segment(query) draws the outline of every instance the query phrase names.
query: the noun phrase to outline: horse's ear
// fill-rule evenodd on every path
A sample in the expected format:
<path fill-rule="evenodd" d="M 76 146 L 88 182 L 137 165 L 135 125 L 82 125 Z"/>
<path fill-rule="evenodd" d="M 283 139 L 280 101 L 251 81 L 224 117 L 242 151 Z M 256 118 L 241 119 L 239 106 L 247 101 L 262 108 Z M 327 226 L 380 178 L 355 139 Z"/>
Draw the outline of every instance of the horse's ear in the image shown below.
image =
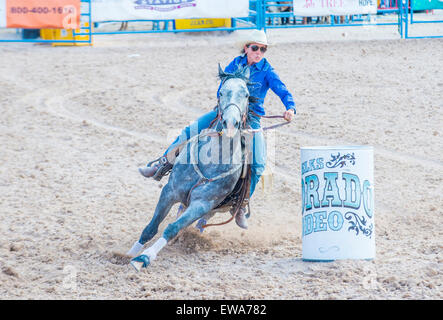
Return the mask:
<path fill-rule="evenodd" d="M 219 77 L 221 77 L 225 74 L 222 68 L 221 67 L 220 62 L 218 65 L 218 69 Z"/>

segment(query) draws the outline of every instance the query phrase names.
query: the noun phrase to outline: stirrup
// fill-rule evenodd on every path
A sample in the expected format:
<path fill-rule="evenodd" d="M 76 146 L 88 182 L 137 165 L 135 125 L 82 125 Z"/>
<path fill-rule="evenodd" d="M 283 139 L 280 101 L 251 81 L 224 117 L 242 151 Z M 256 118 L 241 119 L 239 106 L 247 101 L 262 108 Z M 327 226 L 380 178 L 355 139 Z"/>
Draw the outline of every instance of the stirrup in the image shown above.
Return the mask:
<path fill-rule="evenodd" d="M 158 161 L 159 165 L 159 167 L 158 169 L 152 178 L 157 181 L 160 181 L 163 177 L 164 176 L 169 174 L 172 169 L 173 165 L 174 164 L 169 163 L 168 159 L 164 156 L 160 157 L 160 158 L 149 163 L 148 166 L 151 166 L 153 162 L 154 162 Z"/>
<path fill-rule="evenodd" d="M 248 220 L 250 217 L 251 212 L 250 207 L 250 203 L 249 198 L 245 198 L 242 203 L 241 208 L 244 208 L 247 213 L 246 212 L 245 216 Z"/>
<path fill-rule="evenodd" d="M 243 229 L 248 229 L 248 224 L 247 220 L 248 218 L 246 212 L 247 212 L 247 208 L 245 207 L 241 207 L 240 206 L 239 211 L 235 217 L 235 221 L 238 226 Z"/>

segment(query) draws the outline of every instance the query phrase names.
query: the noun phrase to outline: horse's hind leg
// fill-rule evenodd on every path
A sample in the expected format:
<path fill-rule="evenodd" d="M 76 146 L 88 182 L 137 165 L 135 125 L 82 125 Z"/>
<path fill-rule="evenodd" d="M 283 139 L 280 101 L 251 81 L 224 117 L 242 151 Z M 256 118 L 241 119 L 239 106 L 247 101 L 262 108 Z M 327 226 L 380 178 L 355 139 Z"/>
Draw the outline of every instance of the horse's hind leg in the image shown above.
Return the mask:
<path fill-rule="evenodd" d="M 156 257 L 159 251 L 171 240 L 177 235 L 179 231 L 185 228 L 191 224 L 195 221 L 203 216 L 212 208 L 210 202 L 196 201 L 192 201 L 188 208 L 185 211 L 176 221 L 168 225 L 164 231 L 162 237 L 157 240 L 154 244 L 145 250 L 140 255 L 135 258 L 131 260 L 131 265 L 138 271 L 142 268 L 147 267 Z"/>
<path fill-rule="evenodd" d="M 197 224 L 196 223 L 196 228 L 202 233 L 204 230 L 203 226 L 206 225 L 209 220 L 214 216 L 216 212 L 212 211 L 208 213 L 201 218 L 199 220 Z"/>
<path fill-rule="evenodd" d="M 167 226 L 163 233 L 163 238 L 167 241 L 169 241 L 176 237 L 179 231 L 184 229 L 194 222 L 208 213 L 212 208 L 211 203 L 204 201 L 195 200 L 190 203 L 189 207 L 185 211 L 176 221 L 172 223 Z"/>
<path fill-rule="evenodd" d="M 154 215 L 150 222 L 145 228 L 142 233 L 139 240 L 134 243 L 133 247 L 126 253 L 130 256 L 136 256 L 146 242 L 150 240 L 157 234 L 159 225 L 165 218 L 174 204 L 178 202 L 175 198 L 175 194 L 171 187 L 167 184 L 162 191 L 154 213 Z"/>

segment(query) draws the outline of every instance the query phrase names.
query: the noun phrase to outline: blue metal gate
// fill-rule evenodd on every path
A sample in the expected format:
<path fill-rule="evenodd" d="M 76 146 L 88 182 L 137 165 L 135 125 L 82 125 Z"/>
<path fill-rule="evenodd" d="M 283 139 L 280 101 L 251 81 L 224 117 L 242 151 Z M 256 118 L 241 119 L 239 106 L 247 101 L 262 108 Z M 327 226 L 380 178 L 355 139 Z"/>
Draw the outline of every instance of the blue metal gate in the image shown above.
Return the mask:
<path fill-rule="evenodd" d="M 410 28 L 413 24 L 420 24 L 439 23 L 443 23 L 443 20 L 414 20 L 414 0 L 400 0 L 401 15 L 401 19 L 402 29 L 401 37 L 405 39 L 433 38 L 443 38 L 443 35 L 431 35 L 409 36 Z"/>

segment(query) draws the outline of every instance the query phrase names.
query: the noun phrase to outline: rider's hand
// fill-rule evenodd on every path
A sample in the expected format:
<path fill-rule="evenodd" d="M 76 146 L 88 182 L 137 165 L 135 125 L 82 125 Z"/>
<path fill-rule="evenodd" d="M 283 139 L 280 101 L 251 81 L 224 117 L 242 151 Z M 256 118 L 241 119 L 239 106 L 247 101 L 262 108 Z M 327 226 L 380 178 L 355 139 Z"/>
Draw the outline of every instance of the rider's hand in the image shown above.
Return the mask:
<path fill-rule="evenodd" d="M 290 121 L 291 121 L 294 115 L 294 110 L 292 109 L 290 109 L 286 111 L 285 112 L 283 115 L 285 120 Z"/>

